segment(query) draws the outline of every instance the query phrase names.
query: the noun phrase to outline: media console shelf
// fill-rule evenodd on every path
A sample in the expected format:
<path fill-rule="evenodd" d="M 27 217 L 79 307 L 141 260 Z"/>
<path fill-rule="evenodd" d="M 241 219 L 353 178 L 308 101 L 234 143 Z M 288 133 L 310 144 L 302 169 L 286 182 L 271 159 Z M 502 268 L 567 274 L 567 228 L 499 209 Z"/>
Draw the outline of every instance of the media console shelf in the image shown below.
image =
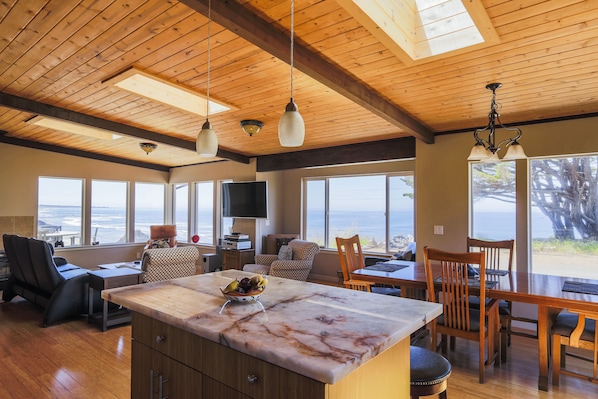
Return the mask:
<path fill-rule="evenodd" d="M 409 335 L 442 312 L 439 304 L 361 292 L 335 287 L 272 277 L 260 299 L 266 311 L 257 303 L 230 304 L 219 314 L 225 299 L 219 291 L 233 279 L 252 275 L 241 271 L 228 270 L 184 278 L 102 291 L 103 298 L 133 310 L 132 393 L 132 398 L 145 398 L 155 391 L 157 397 L 228 399 L 300 399 L 307 398 L 346 399 L 373 398 L 409 398 Z"/>

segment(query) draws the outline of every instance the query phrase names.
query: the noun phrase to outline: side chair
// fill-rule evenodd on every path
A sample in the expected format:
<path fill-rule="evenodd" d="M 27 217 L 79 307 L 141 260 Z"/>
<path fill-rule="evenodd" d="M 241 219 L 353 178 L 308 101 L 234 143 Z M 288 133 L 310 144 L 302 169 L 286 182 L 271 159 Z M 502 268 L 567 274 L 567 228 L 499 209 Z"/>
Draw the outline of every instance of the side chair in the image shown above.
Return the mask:
<path fill-rule="evenodd" d="M 470 252 L 484 252 L 486 256 L 486 268 L 487 274 L 502 271 L 511 273 L 513 268 L 514 248 L 514 240 L 500 240 L 494 241 L 484 240 L 468 237 L 467 240 L 467 250 Z M 511 342 L 511 335 L 517 335 L 537 339 L 537 327 L 538 321 L 527 317 L 513 316 L 512 301 L 499 300 L 499 312 L 501 324 L 501 362 L 507 362 L 507 348 Z M 536 332 L 533 334 L 512 330 L 512 321 L 518 321 L 535 324 Z M 479 306 L 478 298 L 472 298 L 470 302 L 470 306 Z"/>
<path fill-rule="evenodd" d="M 598 383 L 598 331 L 595 326 L 598 320 L 598 313 L 569 309 L 559 313 L 553 325 L 552 330 L 553 353 L 552 360 L 552 384 L 558 386 L 560 382 L 560 373 L 588 380 L 594 383 Z M 592 352 L 591 360 L 582 356 L 582 359 L 592 361 L 592 376 L 588 376 L 577 371 L 566 368 L 566 346 L 574 348 L 579 348 Z"/>
<path fill-rule="evenodd" d="M 372 282 L 360 280 L 352 279 L 350 274 L 354 271 L 365 267 L 365 261 L 358 234 L 348 238 L 336 237 L 337 248 L 343 276 L 343 284 L 346 288 L 389 295 L 400 296 L 400 289 L 392 287 L 381 287 L 376 285 Z"/>
<path fill-rule="evenodd" d="M 428 300 L 432 302 L 441 303 L 443 307 L 443 314 L 430 322 L 431 344 L 431 349 L 435 351 L 440 347 L 446 354 L 447 342 L 447 336 L 451 336 L 451 350 L 454 350 L 454 338 L 462 338 L 479 342 L 479 382 L 483 384 L 485 377 L 485 366 L 494 362 L 495 367 L 500 364 L 500 357 L 497 350 L 500 327 L 497 299 L 486 300 L 486 284 L 485 261 L 484 253 L 479 252 L 465 253 L 453 253 L 425 247 L 424 252 L 424 260 L 427 284 Z M 480 302 L 479 309 L 471 308 L 469 300 L 470 290 L 479 291 Z M 480 270 L 480 280 L 470 281 L 468 276 L 468 265 L 478 266 Z M 437 346 L 437 334 L 441 334 L 441 343 Z"/>

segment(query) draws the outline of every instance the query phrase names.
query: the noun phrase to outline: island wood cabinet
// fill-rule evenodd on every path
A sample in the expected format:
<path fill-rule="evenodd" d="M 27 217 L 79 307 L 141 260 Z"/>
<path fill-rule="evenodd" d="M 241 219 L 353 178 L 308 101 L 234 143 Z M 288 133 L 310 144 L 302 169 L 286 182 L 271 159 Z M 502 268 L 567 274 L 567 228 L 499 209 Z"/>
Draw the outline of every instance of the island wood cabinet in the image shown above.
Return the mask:
<path fill-rule="evenodd" d="M 244 249 L 240 250 L 228 249 L 224 249 L 221 251 L 222 257 L 222 264 L 223 270 L 232 269 L 242 270 L 245 264 L 251 264 L 255 262 L 255 249 Z"/>
<path fill-rule="evenodd" d="M 133 339 L 131 381 L 131 398 L 150 398 L 238 399 L 355 399 L 367 397 L 386 398 L 409 398 L 409 340 L 401 342 L 380 354 L 334 384 L 327 384 L 253 357 L 151 318 L 134 312 L 132 334 Z"/>

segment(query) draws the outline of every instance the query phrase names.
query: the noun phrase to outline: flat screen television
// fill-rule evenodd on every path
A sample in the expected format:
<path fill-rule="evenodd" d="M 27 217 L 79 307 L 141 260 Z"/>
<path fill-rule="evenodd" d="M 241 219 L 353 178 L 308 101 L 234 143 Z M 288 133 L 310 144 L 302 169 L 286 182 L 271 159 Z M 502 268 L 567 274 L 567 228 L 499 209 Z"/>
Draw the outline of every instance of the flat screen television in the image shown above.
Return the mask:
<path fill-rule="evenodd" d="M 268 188 L 267 181 L 253 181 L 251 182 L 228 182 L 222 184 L 222 207 L 223 217 L 242 218 L 268 218 Z"/>

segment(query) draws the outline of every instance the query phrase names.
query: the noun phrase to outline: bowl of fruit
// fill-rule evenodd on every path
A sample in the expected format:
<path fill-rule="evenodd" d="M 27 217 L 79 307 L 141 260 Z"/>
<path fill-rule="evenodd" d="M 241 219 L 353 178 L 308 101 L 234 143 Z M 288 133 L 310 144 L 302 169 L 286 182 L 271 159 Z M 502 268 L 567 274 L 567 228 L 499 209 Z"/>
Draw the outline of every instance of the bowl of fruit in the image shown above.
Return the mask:
<path fill-rule="evenodd" d="M 225 298 L 231 301 L 240 302 L 247 302 L 256 301 L 263 292 L 268 282 L 268 281 L 263 275 L 255 275 L 250 278 L 246 277 L 239 280 L 236 279 L 230 282 L 225 288 L 221 288 L 221 291 Z"/>

